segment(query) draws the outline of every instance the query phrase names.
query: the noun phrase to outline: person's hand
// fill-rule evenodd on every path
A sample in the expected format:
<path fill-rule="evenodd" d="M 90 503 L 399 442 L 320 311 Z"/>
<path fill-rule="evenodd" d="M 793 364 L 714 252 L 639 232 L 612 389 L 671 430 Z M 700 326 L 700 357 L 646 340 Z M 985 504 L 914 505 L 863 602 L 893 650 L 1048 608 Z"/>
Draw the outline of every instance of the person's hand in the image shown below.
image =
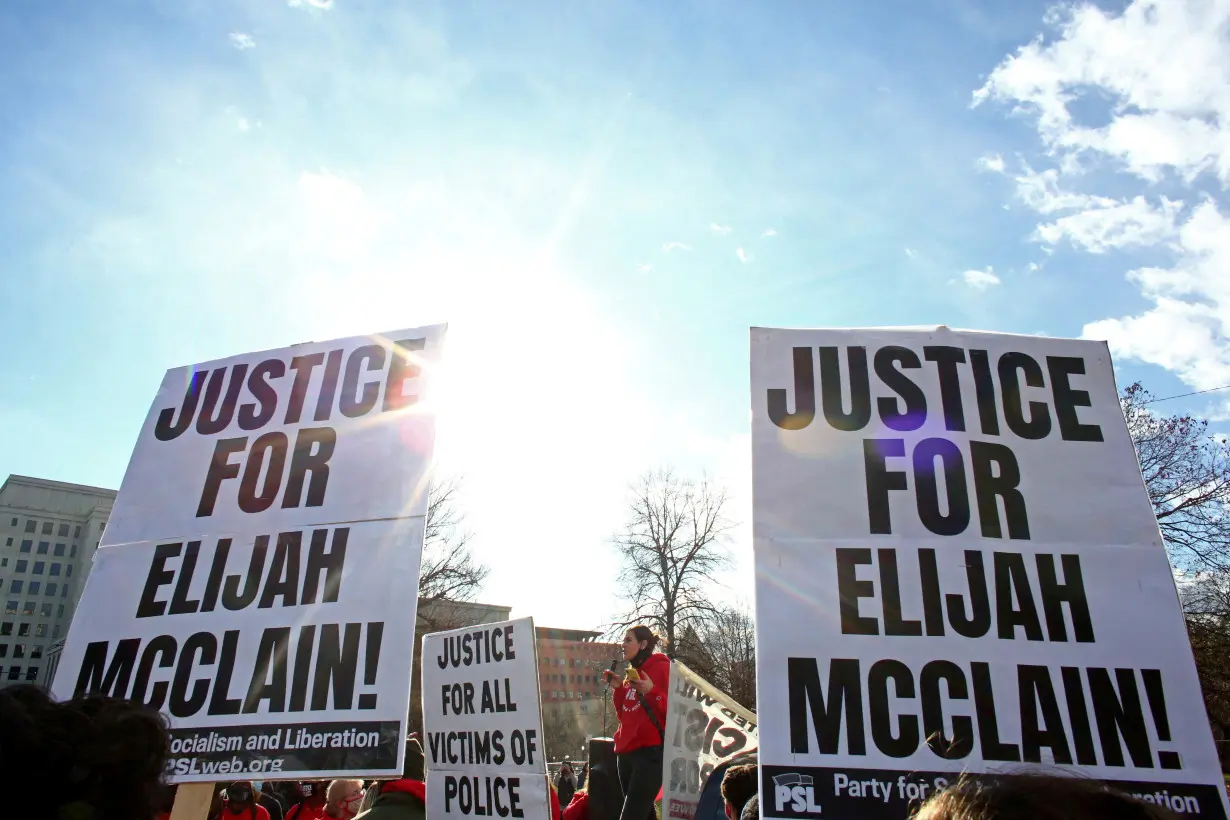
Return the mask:
<path fill-rule="evenodd" d="M 605 682 L 609 685 L 613 685 L 615 682 L 617 677 L 614 672 L 608 669 L 603 671 L 603 678 Z"/>
<path fill-rule="evenodd" d="M 630 686 L 641 695 L 648 694 L 654 687 L 653 681 L 645 675 L 640 678 L 630 682 Z"/>

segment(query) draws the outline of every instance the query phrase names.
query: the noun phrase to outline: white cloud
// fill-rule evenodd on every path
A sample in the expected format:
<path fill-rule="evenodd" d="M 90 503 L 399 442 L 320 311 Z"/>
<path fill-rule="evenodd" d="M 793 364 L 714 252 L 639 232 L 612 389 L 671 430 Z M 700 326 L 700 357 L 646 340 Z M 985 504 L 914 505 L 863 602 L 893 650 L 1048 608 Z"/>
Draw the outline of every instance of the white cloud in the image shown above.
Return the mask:
<path fill-rule="evenodd" d="M 652 265 L 647 263 L 641 263 L 637 265 L 638 271 L 642 273 L 648 273 L 652 271 Z"/>
<path fill-rule="evenodd" d="M 1027 267 L 1028 271 L 1033 272 L 1039 271 L 1041 267 L 1038 263 L 1034 262 L 1030 262 Z"/>
<path fill-rule="evenodd" d="M 724 226 L 715 222 L 710 224 L 710 231 L 716 235 L 727 235 L 731 233 L 732 229 L 730 226 Z"/>
<path fill-rule="evenodd" d="M 248 120 L 243 117 L 239 117 L 236 122 L 236 125 L 239 131 L 243 132 L 247 132 L 250 128 L 250 124 Z"/>
<path fill-rule="evenodd" d="M 318 10 L 328 10 L 332 8 L 335 0 L 287 0 L 287 5 L 293 8 L 302 7 Z"/>
<path fill-rule="evenodd" d="M 691 247 L 683 242 L 671 241 L 664 244 L 662 249 L 664 253 L 669 253 L 675 250 L 690 251 Z"/>
<path fill-rule="evenodd" d="M 1005 173 L 1005 163 L 1002 157 L 998 154 L 994 154 L 981 157 L 978 160 L 978 166 L 980 170 L 998 173 Z"/>
<path fill-rule="evenodd" d="M 251 49 L 256 47 L 256 43 L 253 37 L 247 33 L 239 32 L 233 32 L 229 34 L 229 39 L 231 43 L 236 49 L 241 50 Z"/>
<path fill-rule="evenodd" d="M 908 247 L 904 248 L 905 255 L 909 258 L 912 259 L 916 258 L 918 253 L 915 249 Z"/>
<path fill-rule="evenodd" d="M 761 238 L 772 238 L 777 236 L 778 232 L 773 228 L 771 227 L 764 230 L 761 234 Z"/>
<path fill-rule="evenodd" d="M 1088 322 L 1083 335 L 1108 340 L 1113 353 L 1166 367 L 1198 390 L 1230 382 L 1230 204 L 1226 196 L 1230 174 L 1230 3 L 1201 0 L 1132 0 L 1122 12 L 1106 11 L 1088 3 L 1054 12 L 1047 18 L 1048 31 L 1004 58 L 973 97 L 973 103 L 1000 102 L 1031 119 L 1050 167 L 1016 176 L 1018 197 L 1047 220 L 1040 221 L 1033 236 L 1049 254 L 1053 244 L 1065 241 L 1085 252 L 1149 250 L 1148 265 L 1137 264 L 1126 277 L 1153 306 L 1137 314 Z"/>
<path fill-rule="evenodd" d="M 737 247 L 735 253 L 740 262 L 746 264 L 752 261 L 753 259 L 752 255 L 745 251 L 744 247 Z"/>
<path fill-rule="evenodd" d="M 1000 278 L 993 273 L 992 267 L 988 266 L 985 271 L 973 269 L 964 271 L 963 275 L 963 279 L 966 285 L 976 290 L 985 290 L 989 287 L 1000 284 Z"/>

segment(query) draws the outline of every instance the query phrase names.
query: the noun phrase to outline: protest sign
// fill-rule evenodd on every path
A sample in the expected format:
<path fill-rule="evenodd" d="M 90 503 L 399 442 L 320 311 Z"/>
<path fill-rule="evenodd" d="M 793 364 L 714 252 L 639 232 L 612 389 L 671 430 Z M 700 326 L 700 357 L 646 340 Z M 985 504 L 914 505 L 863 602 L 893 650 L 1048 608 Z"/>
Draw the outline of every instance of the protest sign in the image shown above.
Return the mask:
<path fill-rule="evenodd" d="M 168 372 L 130 463 L 103 546 L 96 553 L 52 686 L 57 697 L 99 692 L 141 701 L 169 715 L 172 733 L 169 779 L 181 783 L 235 779 L 238 773 L 266 779 L 396 775 L 404 752 L 427 477 L 434 424 L 417 399 L 427 393 L 427 366 L 439 359 L 442 326 L 260 353 Z M 378 360 L 386 363 L 381 382 L 365 382 Z M 167 406 L 177 382 L 180 394 Z M 324 362 L 313 371 L 305 362 Z"/>
<path fill-rule="evenodd" d="M 490 817 L 550 819 L 546 756 L 543 744 L 535 633 L 531 617 L 424 635 L 422 657 L 422 708 L 425 734 L 427 814 L 432 817 Z"/>
<path fill-rule="evenodd" d="M 419 404 L 431 375 L 423 369 L 438 361 L 445 327 L 431 327 L 262 351 L 168 371 L 143 426 L 104 535 L 102 546 L 195 535 L 205 532 L 263 532 L 270 529 L 425 515 L 425 479 L 434 440 L 434 416 Z"/>
<path fill-rule="evenodd" d="M 1108 351 L 1102 343 L 936 330 L 752 330 L 754 518 L 762 811 L 766 817 L 896 818 L 962 773 L 1010 773 L 1032 765 L 1095 777 L 1186 815 L 1225 818 L 1225 795 L 1172 575 L 1119 406 Z"/>
<path fill-rule="evenodd" d="M 739 755 L 755 751 L 758 743 L 756 716 L 676 660 L 671 664 L 667 719 L 665 727 L 663 815 L 672 820 L 692 820 L 706 782 L 716 767 Z"/>

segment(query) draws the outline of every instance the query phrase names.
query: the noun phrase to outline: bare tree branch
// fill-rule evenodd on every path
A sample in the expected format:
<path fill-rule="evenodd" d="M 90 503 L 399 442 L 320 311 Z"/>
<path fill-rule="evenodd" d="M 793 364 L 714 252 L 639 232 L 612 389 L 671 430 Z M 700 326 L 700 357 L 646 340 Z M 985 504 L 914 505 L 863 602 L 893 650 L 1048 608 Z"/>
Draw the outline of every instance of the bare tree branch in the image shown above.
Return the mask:
<path fill-rule="evenodd" d="M 668 469 L 647 472 L 632 486 L 628 520 L 624 530 L 613 539 L 623 563 L 619 579 L 629 609 L 611 626 L 614 632 L 644 622 L 658 629 L 671 647 L 685 625 L 718 612 L 704 586 L 716 582 L 715 573 L 730 563 L 725 543 L 734 524 L 723 514 L 728 500 L 725 490 L 714 486 L 706 477 L 697 481 L 678 477 Z"/>
<path fill-rule="evenodd" d="M 465 602 L 474 600 L 489 573 L 489 568 L 474 558 L 469 546 L 471 534 L 464 526 L 464 516 L 459 505 L 460 479 L 448 478 L 431 486 L 419 580 L 420 616 L 425 602 L 433 605 L 426 608 L 447 620 L 448 612 L 447 602 Z M 440 624 L 428 623 L 430 627 L 446 628 Z"/>

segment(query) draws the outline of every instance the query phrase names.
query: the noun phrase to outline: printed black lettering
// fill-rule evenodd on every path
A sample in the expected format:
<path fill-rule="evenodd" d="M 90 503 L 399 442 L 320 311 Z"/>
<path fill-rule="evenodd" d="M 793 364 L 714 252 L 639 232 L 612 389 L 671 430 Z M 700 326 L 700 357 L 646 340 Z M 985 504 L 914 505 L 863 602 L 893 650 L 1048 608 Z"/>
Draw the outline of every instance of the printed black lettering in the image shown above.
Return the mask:
<path fill-rule="evenodd" d="M 404 393 L 406 383 L 418 377 L 420 373 L 420 369 L 413 354 L 424 349 L 426 340 L 422 338 L 400 340 L 394 343 L 386 382 L 383 412 L 398 411 L 414 405 L 417 401 L 417 395 L 408 395 Z"/>
<path fill-rule="evenodd" d="M 202 598 L 200 611 L 209 612 L 215 609 L 222 585 L 229 551 L 232 542 L 232 538 L 220 538 L 216 546 L 212 563 L 204 594 Z"/>
<path fill-rule="evenodd" d="M 830 658 L 827 698 L 822 693 L 816 658 L 791 658 L 787 658 L 787 679 L 789 698 L 791 752 L 795 754 L 807 754 L 810 750 L 808 723 L 809 716 L 817 738 L 817 754 L 838 754 L 841 734 L 841 719 L 844 710 L 847 752 L 852 755 L 866 755 L 859 660 L 855 659 Z"/>
<path fill-rule="evenodd" d="M 1051 431 L 1051 421 L 1047 405 L 1043 402 L 1029 402 L 1029 420 L 1025 418 L 1018 372 L 1023 373 L 1026 386 L 1037 388 L 1046 387 L 1043 372 L 1037 361 L 1028 355 L 1020 352 L 1008 352 L 1001 356 L 998 363 L 998 371 L 1002 393 L 1005 421 L 1010 430 L 1021 438 L 1033 440 L 1043 438 Z"/>
<path fill-rule="evenodd" d="M 337 387 L 344 350 L 339 348 L 328 353 L 314 417 L 314 422 L 324 422 L 330 419 L 336 395 Z"/>
<path fill-rule="evenodd" d="M 889 491 L 905 491 L 908 487 L 905 471 L 888 471 L 885 461 L 889 458 L 902 458 L 906 455 L 904 441 L 899 439 L 865 439 L 863 443 L 866 489 L 868 506 L 869 532 L 873 534 L 892 534 Z"/>
<path fill-rule="evenodd" d="M 298 431 L 292 456 L 290 470 L 282 505 L 283 509 L 296 508 L 300 506 L 305 478 L 310 473 L 307 496 L 304 506 L 317 507 L 323 505 L 329 474 L 329 463 L 336 445 L 336 432 L 330 427 L 304 428 Z"/>
<path fill-rule="evenodd" d="M 1061 667 L 1061 672 L 1068 717 L 1071 728 L 1077 763 L 1084 765 L 1097 765 L 1097 759 L 1085 697 L 1083 678 L 1079 667 Z"/>
<path fill-rule="evenodd" d="M 1119 668 L 1114 670 L 1115 680 L 1112 684 L 1109 668 L 1085 668 L 1104 766 L 1124 766 L 1123 750 L 1120 744 L 1121 736 L 1135 767 L 1152 768 L 1154 763 L 1151 751 L 1148 730 L 1133 669 Z"/>
<path fill-rule="evenodd" d="M 905 407 L 901 409 L 897 398 L 882 397 L 877 400 L 877 407 L 881 420 L 888 428 L 898 431 L 909 431 L 919 429 L 926 420 L 927 410 L 926 398 L 922 389 L 897 368 L 921 369 L 921 362 L 916 354 L 908 348 L 896 346 L 886 346 L 876 351 L 874 359 L 874 370 L 884 385 L 895 392 Z"/>
<path fill-rule="evenodd" d="M 161 710 L 166 698 L 169 685 L 166 681 L 157 681 L 147 696 L 151 676 L 156 662 L 159 668 L 170 668 L 174 666 L 177 652 L 177 643 L 172 636 L 162 635 L 152 639 L 146 644 L 137 669 L 129 699 L 140 702 L 154 709 Z"/>
<path fill-rule="evenodd" d="M 915 715 L 898 715 L 894 732 L 888 684 L 892 680 L 895 697 L 903 699 L 916 697 L 913 673 L 903 662 L 885 658 L 874 663 L 868 672 L 868 692 L 872 738 L 875 745 L 884 755 L 896 758 L 908 757 L 916 751 L 919 743 L 919 721 Z"/>
<path fill-rule="evenodd" d="M 1020 762 L 1019 745 L 1000 742 L 999 732 L 989 665 L 984 662 L 973 662 L 971 668 L 972 688 L 982 757 L 986 760 Z"/>
<path fill-rule="evenodd" d="M 924 618 L 927 636 L 935 637 L 945 635 L 943 598 L 940 586 L 936 550 L 929 548 L 918 549 Z"/>
<path fill-rule="evenodd" d="M 261 596 L 258 608 L 271 608 L 276 597 L 282 596 L 281 606 L 287 607 L 296 606 L 300 572 L 300 558 L 302 539 L 302 531 L 289 531 L 278 534 L 272 561 Z"/>
<path fill-rule="evenodd" d="M 365 383 L 360 394 L 358 382 L 364 369 L 368 372 L 382 370 L 385 362 L 385 350 L 381 345 L 362 345 L 352 351 L 347 361 L 341 393 L 339 397 L 339 409 L 346 417 L 355 418 L 366 414 L 375 406 L 380 390 L 380 382 L 376 379 Z"/>
<path fill-rule="evenodd" d="M 150 566 L 136 612 L 136 618 L 155 617 L 163 615 L 167 606 L 166 602 L 157 600 L 158 591 L 162 586 L 169 585 L 175 577 L 175 571 L 166 569 L 166 559 L 178 557 L 182 550 L 182 542 L 162 543 L 155 546 Z"/>
<path fill-rule="evenodd" d="M 297 643 L 291 687 L 289 710 L 293 712 L 300 712 L 305 710 L 316 632 L 316 626 L 312 624 L 301 626 Z"/>
<path fill-rule="evenodd" d="M 1104 439 L 1100 425 L 1080 423 L 1076 407 L 1092 407 L 1089 392 L 1071 387 L 1070 376 L 1086 374 L 1084 359 L 1077 357 L 1066 357 L 1048 356 L 1046 360 L 1050 377 L 1055 408 L 1055 413 L 1063 440 L 1068 441 L 1102 442 Z"/>
<path fill-rule="evenodd" d="M 185 548 L 184 557 L 178 572 L 178 576 L 169 611 L 170 615 L 189 614 L 197 612 L 199 608 L 199 601 L 188 598 L 190 588 L 196 565 L 200 547 L 200 541 L 189 541 Z"/>
<path fill-rule="evenodd" d="M 970 518 L 968 491 L 962 455 L 960 449 L 953 442 L 940 438 L 927 438 L 919 442 L 913 453 L 913 465 L 918 513 L 921 521 L 928 530 L 938 535 L 950 536 L 963 532 L 968 526 Z M 937 475 L 944 475 L 947 514 L 941 511 L 937 482 Z M 937 457 L 940 461 L 942 470 L 934 469 Z"/>
<path fill-rule="evenodd" d="M 238 506 L 244 512 L 249 514 L 263 512 L 275 502 L 280 487 L 285 465 L 288 442 L 286 435 L 279 431 L 270 431 L 257 438 L 253 443 L 248 454 L 238 494 Z M 266 453 L 270 453 L 268 468 L 265 472 L 262 488 L 258 491 L 257 483 L 261 475 Z"/>
<path fill-rule="evenodd" d="M 858 565 L 870 565 L 872 561 L 871 550 L 864 548 L 835 548 L 835 555 L 842 634 L 875 635 L 879 634 L 878 623 L 875 618 L 861 617 L 858 612 L 860 598 L 872 598 L 875 594 L 874 584 L 869 581 L 858 581 L 856 574 Z"/>
<path fill-rule="evenodd" d="M 227 576 L 222 595 L 222 606 L 229 610 L 238 610 L 248 607 L 256 598 L 259 590 L 270 536 L 262 534 L 255 537 L 253 549 L 246 576 L 234 575 Z M 240 592 L 241 581 L 244 591 Z"/>
<path fill-rule="evenodd" d="M 206 666 L 214 664 L 217 656 L 217 639 L 211 633 L 197 632 L 184 641 L 170 690 L 169 703 L 169 712 L 174 717 L 188 717 L 197 713 L 205 704 L 209 694 L 211 679 L 207 677 L 191 681 L 191 676 L 197 663 L 197 656 L 200 655 L 199 665 Z M 190 692 L 188 683 L 193 683 Z"/>
<path fill-rule="evenodd" d="M 89 643 L 85 649 L 74 691 L 74 696 L 89 694 L 103 694 L 124 698 L 128 692 L 130 679 L 136 662 L 141 642 L 139 638 L 129 638 L 116 641 L 114 655 L 109 655 L 110 644 L 106 641 Z"/>
<path fill-rule="evenodd" d="M 221 655 L 218 661 L 212 694 L 208 710 L 210 716 L 239 714 L 242 701 L 238 698 L 228 698 L 230 683 L 236 660 L 239 636 L 239 630 L 228 630 L 223 635 Z"/>
<path fill-rule="evenodd" d="M 230 457 L 236 453 L 242 453 L 247 445 L 247 436 L 237 438 L 219 439 L 216 443 L 207 472 L 206 479 L 196 513 L 196 517 L 206 517 L 212 515 L 222 481 L 236 478 L 240 472 L 240 465 L 230 463 Z"/>
<path fill-rule="evenodd" d="M 333 708 L 340 710 L 350 709 L 352 705 L 362 625 L 358 623 L 346 623 L 343 637 L 337 624 L 323 624 L 320 629 L 320 638 L 312 690 L 311 710 L 328 710 L 330 690 L 332 691 Z"/>
<path fill-rule="evenodd" d="M 316 604 L 317 592 L 321 584 L 321 575 L 324 575 L 321 603 L 333 603 L 337 602 L 345 561 L 349 527 L 338 527 L 332 530 L 332 540 L 330 548 L 326 551 L 326 544 L 329 540 L 330 529 L 313 529 L 300 600 L 301 604 Z"/>
<path fill-rule="evenodd" d="M 839 361 L 839 349 L 835 347 L 819 347 L 822 409 L 826 420 L 834 429 L 846 432 L 853 432 L 864 428 L 870 420 L 871 411 L 869 379 L 866 348 L 861 346 L 851 346 L 846 349 L 850 383 L 851 408 L 848 413 L 844 410 L 843 393 Z"/>
<path fill-rule="evenodd" d="M 951 717 L 953 732 L 952 738 L 945 736 L 945 716 L 940 683 L 945 684 L 948 698 L 954 700 L 969 700 L 969 691 L 967 681 L 962 669 L 954 663 L 944 660 L 933 660 L 924 665 L 920 674 L 920 698 L 922 707 L 923 729 L 927 744 L 931 751 L 943 759 L 963 759 L 973 750 L 974 740 L 973 720 L 968 716 L 956 715 Z"/>
<path fill-rule="evenodd" d="M 182 401 L 178 418 L 173 423 L 174 413 L 174 408 L 165 408 L 161 410 L 155 425 L 155 437 L 160 441 L 169 441 L 175 439 L 190 427 L 195 416 L 203 386 L 208 375 L 208 371 L 197 371 L 193 374 Z"/>
<path fill-rule="evenodd" d="M 927 346 L 923 348 L 925 360 L 936 363 L 946 427 L 948 431 L 965 431 L 964 411 L 957 365 L 966 362 L 965 352 L 960 348 L 948 346 Z"/>
<path fill-rule="evenodd" d="M 993 556 L 995 580 L 996 618 L 999 639 L 1015 640 L 1017 627 L 1023 627 L 1027 639 L 1031 641 L 1043 641 L 1044 636 L 1023 555 L 1016 553 L 995 552 Z"/>
<path fill-rule="evenodd" d="M 884 635 L 889 636 L 922 636 L 922 623 L 917 620 L 908 620 L 903 618 L 896 550 L 889 548 L 880 548 L 877 552 L 881 585 L 880 592 L 884 616 Z"/>
<path fill-rule="evenodd" d="M 1039 554 L 1035 557 L 1039 576 L 1039 587 L 1050 641 L 1068 641 L 1064 613 L 1065 602 L 1072 621 L 1075 642 L 1094 643 L 1094 632 L 1084 586 L 1079 557 L 1075 554 L 1064 554 L 1060 556 L 1064 577 L 1064 583 L 1058 582 L 1053 554 Z"/>
<path fill-rule="evenodd" d="M 269 380 L 282 378 L 286 371 L 285 363 L 277 359 L 270 359 L 261 362 L 253 369 L 249 377 L 247 386 L 256 403 L 246 403 L 240 406 L 237 419 L 239 428 L 246 431 L 258 430 L 271 420 L 277 408 L 278 395 L 275 389 L 269 384 Z"/>
<path fill-rule="evenodd" d="M 1024 762 L 1042 763 L 1041 747 L 1046 747 L 1051 750 L 1054 764 L 1072 764 L 1072 758 L 1065 732 L 1062 715 L 1047 666 L 1019 665 L 1017 669 L 1022 740 L 1022 758 Z"/>
<path fill-rule="evenodd" d="M 794 347 L 793 352 L 793 368 L 795 403 L 795 412 L 788 411 L 788 398 L 786 389 L 772 388 L 767 390 L 767 412 L 772 423 L 785 430 L 800 430 L 806 428 L 815 418 L 815 392 L 812 348 L 808 347 Z"/>
<path fill-rule="evenodd" d="M 243 707 L 243 713 L 254 713 L 258 711 L 261 701 L 268 700 L 268 711 L 272 713 L 286 711 L 287 678 L 286 661 L 290 644 L 290 627 L 285 627 L 264 629 L 262 633 L 251 679 Z"/>
<path fill-rule="evenodd" d="M 237 364 L 232 367 L 225 395 L 219 406 L 223 382 L 227 374 L 227 368 L 219 368 L 212 372 L 206 386 L 202 404 L 198 413 L 196 429 L 200 435 L 214 435 L 226 429 L 232 421 L 248 369 L 248 364 Z"/>
<path fill-rule="evenodd" d="M 991 618 L 987 582 L 982 553 L 975 550 L 966 550 L 964 554 L 966 575 L 969 589 L 970 613 L 966 615 L 964 601 L 960 595 L 952 593 L 945 595 L 949 622 L 957 633 L 967 638 L 979 638 L 987 634 L 991 625 Z"/>
<path fill-rule="evenodd" d="M 289 367 L 296 372 L 290 393 L 284 423 L 289 424 L 299 424 L 305 399 L 310 383 L 313 370 L 324 361 L 325 355 L 322 351 L 314 354 L 293 357 Z"/>
<path fill-rule="evenodd" d="M 989 538 L 1003 538 L 999 514 L 999 498 L 1003 501 L 1004 516 L 1007 523 L 1009 538 L 1026 540 L 1030 538 L 1028 519 L 1024 498 L 1018 488 L 1021 480 L 1019 465 L 1011 449 L 1000 443 L 969 441 L 976 497 L 982 536 Z"/>
<path fill-rule="evenodd" d="M 996 436 L 1000 435 L 998 411 L 995 388 L 987 351 L 983 350 L 969 350 L 971 370 L 974 376 L 975 392 L 979 414 L 980 426 L 983 434 Z"/>

